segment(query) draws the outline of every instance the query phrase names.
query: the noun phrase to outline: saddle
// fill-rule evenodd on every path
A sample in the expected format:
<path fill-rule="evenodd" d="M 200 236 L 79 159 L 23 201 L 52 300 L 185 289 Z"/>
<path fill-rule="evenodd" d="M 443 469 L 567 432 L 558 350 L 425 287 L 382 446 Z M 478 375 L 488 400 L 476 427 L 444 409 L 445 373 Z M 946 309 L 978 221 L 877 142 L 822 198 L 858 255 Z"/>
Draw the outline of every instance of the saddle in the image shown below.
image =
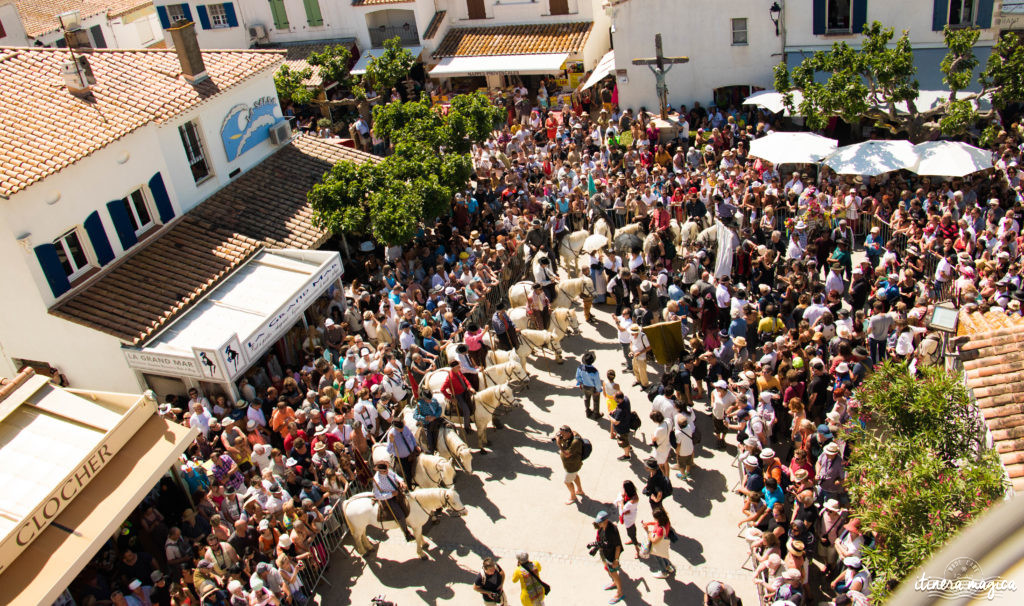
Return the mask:
<path fill-rule="evenodd" d="M 400 507 L 406 517 L 410 514 L 410 507 L 407 499 L 404 493 L 398 492 L 393 497 L 386 502 L 382 501 L 378 501 L 378 507 L 377 522 L 396 521 L 391 509 L 393 507 Z"/>
<path fill-rule="evenodd" d="M 454 399 L 447 399 L 445 404 L 444 413 L 449 418 L 462 416 L 461 412 Z M 468 397 L 467 400 L 471 417 L 475 417 L 476 403 L 472 397 Z"/>

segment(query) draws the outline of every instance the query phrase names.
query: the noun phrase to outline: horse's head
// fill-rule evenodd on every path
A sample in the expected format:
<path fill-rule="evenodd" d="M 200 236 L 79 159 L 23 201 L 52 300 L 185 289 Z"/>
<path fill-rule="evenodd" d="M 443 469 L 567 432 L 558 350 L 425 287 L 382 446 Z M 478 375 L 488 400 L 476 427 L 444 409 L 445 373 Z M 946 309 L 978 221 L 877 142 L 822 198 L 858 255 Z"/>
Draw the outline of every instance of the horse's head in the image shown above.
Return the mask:
<path fill-rule="evenodd" d="M 582 291 L 586 298 L 592 298 L 596 295 L 596 290 L 593 281 L 590 279 L 585 277 L 579 279 L 583 280 Z"/>
<path fill-rule="evenodd" d="M 451 511 L 460 516 L 465 516 L 469 513 L 466 508 L 462 503 L 460 498 L 453 488 L 448 488 L 443 491 L 442 501 L 445 510 Z"/>
<path fill-rule="evenodd" d="M 437 466 L 437 470 L 443 483 L 442 487 L 449 486 L 453 486 L 455 479 L 455 468 L 449 461 L 443 458 L 439 457 L 439 461 Z"/>
<path fill-rule="evenodd" d="M 566 313 L 568 321 L 568 325 L 570 329 L 574 332 L 579 332 L 580 325 L 577 314 L 573 310 L 566 309 Z"/>
<path fill-rule="evenodd" d="M 497 403 L 502 406 L 512 407 L 518 404 L 513 390 L 508 383 L 497 386 L 495 391 Z"/>
<path fill-rule="evenodd" d="M 507 362 L 506 366 L 509 376 L 512 380 L 512 382 L 525 383 L 529 383 L 529 375 L 525 369 L 523 369 L 521 365 L 513 362 Z M 507 384 L 503 386 L 507 388 Z"/>

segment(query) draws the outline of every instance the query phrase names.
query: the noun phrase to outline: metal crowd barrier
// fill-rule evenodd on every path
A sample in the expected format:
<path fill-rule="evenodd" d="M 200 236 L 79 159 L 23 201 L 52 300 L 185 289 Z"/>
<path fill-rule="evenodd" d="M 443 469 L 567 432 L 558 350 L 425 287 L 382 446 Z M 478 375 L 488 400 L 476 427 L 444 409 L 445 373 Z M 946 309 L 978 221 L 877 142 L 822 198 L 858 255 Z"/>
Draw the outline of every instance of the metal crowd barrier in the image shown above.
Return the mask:
<path fill-rule="evenodd" d="M 308 558 L 303 559 L 304 565 L 298 570 L 298 574 L 308 599 L 312 599 L 320 582 L 330 585 L 324 578 L 329 566 L 332 555 L 341 548 L 344 540 L 348 533 L 348 527 L 344 519 L 341 506 L 343 502 L 354 494 L 354 484 L 350 483 L 343 496 L 334 503 L 330 512 L 325 518 L 322 527 L 310 544 Z"/>

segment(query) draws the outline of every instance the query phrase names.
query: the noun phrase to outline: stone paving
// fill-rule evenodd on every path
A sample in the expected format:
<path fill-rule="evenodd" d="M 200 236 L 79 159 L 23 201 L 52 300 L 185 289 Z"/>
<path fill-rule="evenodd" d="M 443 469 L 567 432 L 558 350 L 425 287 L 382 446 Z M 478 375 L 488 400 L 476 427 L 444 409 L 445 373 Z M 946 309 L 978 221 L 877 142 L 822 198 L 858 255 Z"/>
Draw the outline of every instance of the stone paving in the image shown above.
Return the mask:
<path fill-rule="evenodd" d="M 318 588 L 322 604 L 368 605 L 372 597 L 382 594 L 399 606 L 418 604 L 479 604 L 483 602 L 472 586 L 483 556 L 494 555 L 507 573 L 506 594 L 510 605 L 519 604 L 519 586 L 510 582 L 517 551 L 525 550 L 542 565 L 541 577 L 553 587 L 547 605 L 606 604 L 613 592 L 602 589 L 610 582 L 598 559 L 587 554 L 586 544 L 594 539 L 593 516 L 604 508 L 614 515 L 614 503 L 624 479 L 632 479 L 640 489 L 646 476 L 641 461 L 651 449 L 637 443 L 650 440 L 649 401 L 625 370 L 608 307 L 596 306 L 597 326 L 582 324 L 582 335 L 563 340 L 567 361 L 561 366 L 549 360 L 530 361 L 531 384 L 519 394 L 524 407 L 504 416 L 505 429 L 491 433 L 491 453 L 474 455 L 474 474 L 458 473 L 454 486 L 470 513 L 464 517 L 445 517 L 427 531 L 429 561 L 418 560 L 412 543 L 406 543 L 396 530 L 363 560 L 346 544 L 349 554 L 337 551 L 325 582 Z M 671 561 L 678 570 L 673 579 L 657 580 L 647 560 L 636 560 L 632 546 L 627 546 L 621 559 L 625 577 L 626 598 L 622 604 L 702 604 L 704 586 L 714 578 L 731 584 L 746 604 L 757 604 L 750 572 L 741 568 L 747 553 L 744 539 L 737 537 L 741 498 L 731 492 L 739 477 L 733 462 L 735 446 L 725 451 L 708 447 L 712 433 L 707 405 L 698 403 L 698 422 L 706 439 L 697 449 L 695 480 L 687 485 L 673 478 L 674 493 L 667 511 L 680 538 L 672 547 Z M 600 372 L 613 368 L 644 423 L 635 434 L 633 461 L 616 461 L 621 451 L 609 437 L 607 417 L 597 421 L 585 418 L 579 390 L 574 387 L 574 374 L 580 356 L 589 349 L 595 351 Z M 586 496 L 578 505 L 565 505 L 568 494 L 562 480 L 563 469 L 551 438 L 555 429 L 565 423 L 593 442 L 594 450 L 580 473 Z M 652 519 L 645 497 L 641 497 L 639 520 Z"/>

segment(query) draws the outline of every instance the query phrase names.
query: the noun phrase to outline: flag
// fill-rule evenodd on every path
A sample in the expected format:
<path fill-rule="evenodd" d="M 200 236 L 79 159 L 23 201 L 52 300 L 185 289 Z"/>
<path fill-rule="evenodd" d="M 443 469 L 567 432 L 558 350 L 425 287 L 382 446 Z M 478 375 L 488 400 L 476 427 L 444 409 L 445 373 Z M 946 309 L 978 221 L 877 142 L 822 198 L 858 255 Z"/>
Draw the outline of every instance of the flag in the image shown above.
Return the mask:
<path fill-rule="evenodd" d="M 592 173 L 588 173 L 587 178 L 588 195 L 592 195 L 596 194 L 596 188 Z"/>
<path fill-rule="evenodd" d="M 655 360 L 661 364 L 668 365 L 675 364 L 679 359 L 683 351 L 683 340 L 681 320 L 677 320 L 670 322 L 664 322 L 650 325 L 642 328 L 650 343 Z"/>

